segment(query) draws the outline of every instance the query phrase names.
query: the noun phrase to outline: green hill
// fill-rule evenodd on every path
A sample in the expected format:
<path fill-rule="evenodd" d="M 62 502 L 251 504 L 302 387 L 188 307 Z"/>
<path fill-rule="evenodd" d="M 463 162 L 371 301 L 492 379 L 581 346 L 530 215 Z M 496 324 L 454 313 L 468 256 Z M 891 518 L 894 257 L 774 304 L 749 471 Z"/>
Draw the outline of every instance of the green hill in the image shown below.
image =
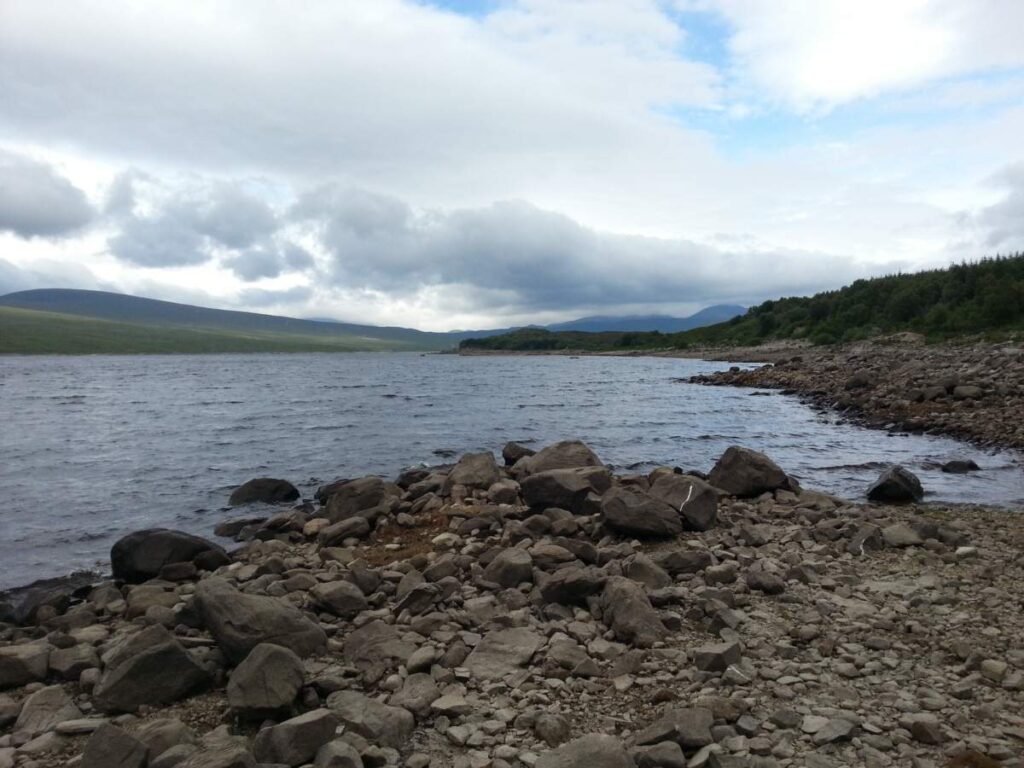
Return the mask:
<path fill-rule="evenodd" d="M 0 353 L 17 354 L 123 354 L 285 352 L 331 352 L 397 350 L 410 349 L 414 346 L 400 342 L 351 336 L 321 336 L 254 330 L 209 329 L 151 325 L 113 321 L 74 315 L 0 306 Z"/>
<path fill-rule="evenodd" d="M 459 347 L 465 350 L 609 350 L 685 348 L 701 345 L 716 346 L 747 346 L 773 340 L 793 339 L 825 344 L 858 340 L 886 334 L 908 331 L 922 333 L 932 341 L 972 335 L 995 335 L 1024 330 L 1024 253 L 953 265 L 949 268 L 860 280 L 844 288 L 807 297 L 791 297 L 767 301 L 726 322 L 674 334 L 646 333 L 606 334 L 554 333 L 536 329 L 524 329 L 500 336 L 464 340 Z"/>

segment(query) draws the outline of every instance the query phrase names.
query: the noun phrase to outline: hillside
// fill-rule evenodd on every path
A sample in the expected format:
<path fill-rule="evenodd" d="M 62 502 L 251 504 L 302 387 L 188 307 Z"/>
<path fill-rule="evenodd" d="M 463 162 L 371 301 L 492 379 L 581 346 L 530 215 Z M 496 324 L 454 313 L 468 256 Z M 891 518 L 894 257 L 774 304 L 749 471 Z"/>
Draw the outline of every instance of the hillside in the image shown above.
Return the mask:
<path fill-rule="evenodd" d="M 1024 329 L 1024 253 L 953 265 L 949 268 L 860 280 L 839 290 L 820 293 L 810 297 L 792 297 L 767 301 L 728 321 L 674 334 L 650 332 L 587 334 L 546 331 L 542 329 L 524 329 L 500 336 L 464 340 L 459 347 L 466 350 L 577 350 L 592 351 L 681 348 L 699 345 L 748 346 L 771 340 L 794 339 L 823 344 L 852 341 L 879 335 L 907 331 L 922 333 L 932 340 L 979 334 L 997 334 Z"/>
<path fill-rule="evenodd" d="M 542 327 L 550 331 L 619 332 L 648 332 L 675 333 L 726 321 L 745 312 L 747 308 L 737 305 L 712 305 L 686 317 L 676 317 L 664 315 L 598 316 L 589 316 L 566 322 L 550 324 Z"/>
<path fill-rule="evenodd" d="M 231 335 L 268 334 L 309 339 L 321 338 L 330 346 L 344 345 L 362 349 L 376 349 L 382 346 L 412 349 L 449 349 L 458 341 L 446 334 L 422 332 L 414 329 L 307 320 L 248 312 L 215 309 L 108 292 L 66 289 L 39 289 L 19 292 L 0 297 L 0 306 L 84 317 L 141 326 L 227 332 Z"/>
<path fill-rule="evenodd" d="M 0 354 L 171 354 L 286 352 L 332 352 L 406 350 L 412 345 L 388 340 L 349 336 L 308 336 L 267 331 L 222 330 L 168 326 L 162 327 L 0 306 Z"/>

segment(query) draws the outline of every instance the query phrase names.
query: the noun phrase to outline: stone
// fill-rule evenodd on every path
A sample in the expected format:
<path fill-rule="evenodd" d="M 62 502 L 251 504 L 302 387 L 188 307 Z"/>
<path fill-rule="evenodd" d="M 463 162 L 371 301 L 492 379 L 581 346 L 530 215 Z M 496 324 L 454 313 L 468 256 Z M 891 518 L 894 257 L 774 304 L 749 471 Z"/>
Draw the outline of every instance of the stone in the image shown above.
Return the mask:
<path fill-rule="evenodd" d="M 507 629 L 493 630 L 485 635 L 465 660 L 463 665 L 475 677 L 487 680 L 499 679 L 512 672 L 527 665 L 543 644 L 544 640 L 541 636 L 525 628 L 513 628 Z"/>
<path fill-rule="evenodd" d="M 682 521 L 678 512 L 665 502 L 639 491 L 616 486 L 601 497 L 601 511 L 604 524 L 611 530 L 629 536 L 641 538 L 671 538 L 682 532 Z"/>
<path fill-rule="evenodd" d="M 768 571 L 758 569 L 748 571 L 745 576 L 746 583 L 750 589 L 773 595 L 781 594 L 785 591 L 786 585 L 782 578 L 775 574 Z"/>
<path fill-rule="evenodd" d="M 739 645 L 733 641 L 708 645 L 697 648 L 693 653 L 695 665 L 699 671 L 709 672 L 724 672 L 729 666 L 740 663 L 741 653 Z"/>
<path fill-rule="evenodd" d="M 938 745 L 944 742 L 945 738 L 942 730 L 936 718 L 932 717 L 919 717 L 914 719 L 910 726 L 910 731 L 913 738 L 918 742 L 931 745 Z"/>
<path fill-rule="evenodd" d="M 707 531 L 717 523 L 718 494 L 712 486 L 693 476 L 685 475 L 661 473 L 653 483 L 649 491 L 650 495 L 663 501 L 677 511 L 686 530 L 697 531 Z"/>
<path fill-rule="evenodd" d="M 335 523 L 326 525 L 320 529 L 317 535 L 318 545 L 322 549 L 340 545 L 347 539 L 362 539 L 369 535 L 372 529 L 369 521 L 365 517 L 356 516 L 343 519 Z"/>
<path fill-rule="evenodd" d="M 364 768 L 364 763 L 358 751 L 348 742 L 339 739 L 328 743 L 321 747 L 317 753 L 313 762 L 314 768 Z"/>
<path fill-rule="evenodd" d="M 867 498 L 871 501 L 894 504 L 902 504 L 922 501 L 925 494 L 918 478 L 906 468 L 897 465 L 889 468 L 882 472 L 877 479 L 867 490 Z"/>
<path fill-rule="evenodd" d="M 554 507 L 567 510 L 575 514 L 583 514 L 590 494 L 601 495 L 611 486 L 612 477 L 610 471 L 603 467 L 587 467 L 554 469 L 533 473 L 521 480 L 520 489 L 524 502 L 532 508 L 540 510 Z"/>
<path fill-rule="evenodd" d="M 673 742 L 687 750 L 693 750 L 713 743 L 711 728 L 714 722 L 714 716 L 711 710 L 699 707 L 670 708 L 654 723 L 636 734 L 636 743 L 640 745 L 649 745 L 667 741 Z"/>
<path fill-rule="evenodd" d="M 464 455 L 448 474 L 442 493 L 448 495 L 454 485 L 461 485 L 469 489 L 476 489 L 485 490 L 502 478 L 493 454 L 488 452 L 474 453 Z"/>
<path fill-rule="evenodd" d="M 535 768 L 634 768 L 634 763 L 620 741 L 613 736 L 602 734 L 588 734 L 562 745 L 556 749 L 540 756 L 535 763 Z"/>
<path fill-rule="evenodd" d="M 13 732 L 23 737 L 32 738 L 46 732 L 54 730 L 58 724 L 64 721 L 82 718 L 82 713 L 60 686 L 55 685 L 43 688 L 29 695 L 23 702 L 20 713 L 13 728 Z"/>
<path fill-rule="evenodd" d="M 247 748 L 236 744 L 229 744 L 216 746 L 194 753 L 181 764 L 179 768 L 261 768 L 254 757 Z"/>
<path fill-rule="evenodd" d="M 147 750 L 145 745 L 122 729 L 106 722 L 95 730 L 87 741 L 81 758 L 80 768 L 145 768 L 147 761 Z"/>
<path fill-rule="evenodd" d="M 556 747 L 568 741 L 571 734 L 571 729 L 568 720 L 563 716 L 551 713 L 540 713 L 534 725 L 534 733 L 550 747 Z"/>
<path fill-rule="evenodd" d="M 264 643 L 256 646 L 232 673 L 227 686 L 228 703 L 234 709 L 251 715 L 264 716 L 289 707 L 293 704 L 304 681 L 304 669 L 301 659 L 291 650 L 278 645 Z"/>
<path fill-rule="evenodd" d="M 752 497 L 779 489 L 788 489 L 790 485 L 789 478 L 772 460 L 762 453 L 738 446 L 730 446 L 719 459 L 708 476 L 708 481 L 711 485 L 737 497 Z"/>
<path fill-rule="evenodd" d="M 980 471 L 981 467 L 973 460 L 967 459 L 965 460 L 953 460 L 943 463 L 940 468 L 942 472 L 953 474 L 964 474 L 976 471 Z"/>
<path fill-rule="evenodd" d="M 606 583 L 601 598 L 601 608 L 604 622 L 613 632 L 617 640 L 639 647 L 649 647 L 665 636 L 666 630 L 658 614 L 651 605 L 643 587 L 628 578 L 622 577 L 610 577 Z"/>
<path fill-rule="evenodd" d="M 334 523 L 353 517 L 382 504 L 387 498 L 397 496 L 399 490 L 397 486 L 391 486 L 378 477 L 366 477 L 332 484 L 319 488 L 317 496 L 325 506 L 322 515 Z"/>
<path fill-rule="evenodd" d="M 182 699 L 204 687 L 210 682 L 210 674 L 165 630 L 162 638 L 154 631 L 155 642 L 122 659 L 114 658 L 108 664 L 93 693 L 93 701 L 97 708 L 106 712 L 133 712 L 143 705 L 168 704 Z"/>
<path fill-rule="evenodd" d="M 853 734 L 857 727 L 855 723 L 842 718 L 831 718 L 826 722 L 824 726 L 815 732 L 812 737 L 813 743 L 819 746 L 845 740 L 852 738 Z"/>
<path fill-rule="evenodd" d="M 431 675 L 424 672 L 411 674 L 404 680 L 402 689 L 393 695 L 390 700 L 391 705 L 403 708 L 413 713 L 417 718 L 425 718 L 431 711 L 434 704 L 441 704 L 441 707 L 436 707 L 436 711 L 442 714 L 461 714 L 453 707 L 446 706 L 450 703 L 441 700 L 455 697 L 442 697 L 440 691 Z M 458 696 L 464 704 L 465 700 Z"/>
<path fill-rule="evenodd" d="M 357 691 L 343 690 L 331 694 L 327 699 L 326 704 L 346 728 L 372 742 L 395 749 L 401 749 L 411 737 L 414 726 L 414 717 L 409 711 L 401 707 L 386 705 Z"/>
<path fill-rule="evenodd" d="M 687 760 L 681 748 L 677 743 L 670 741 L 665 741 L 649 746 L 638 749 L 634 756 L 637 768 L 686 768 Z"/>
<path fill-rule="evenodd" d="M 229 498 L 229 505 L 238 506 L 253 503 L 265 503 L 274 504 L 294 501 L 300 498 L 300 494 L 297 488 L 289 482 L 281 479 L 267 478 L 256 478 L 248 481 L 234 490 Z"/>
<path fill-rule="evenodd" d="M 594 567 L 570 566 L 559 569 L 540 585 L 541 596 L 546 602 L 570 605 L 584 605 L 587 598 L 601 592 L 607 579 L 607 575 L 602 571 Z"/>
<path fill-rule="evenodd" d="M 602 464 L 594 452 L 582 442 L 578 440 L 566 440 L 546 447 L 532 455 L 526 456 L 517 461 L 512 469 L 517 478 L 549 470 L 585 467 L 598 467 Z"/>
<path fill-rule="evenodd" d="M 713 561 L 711 554 L 707 550 L 699 549 L 677 549 L 659 553 L 654 560 L 666 571 L 671 575 L 699 573 L 711 565 Z"/>
<path fill-rule="evenodd" d="M 342 653 L 345 661 L 364 673 L 365 677 L 376 680 L 389 668 L 404 663 L 416 649 L 414 645 L 400 638 L 394 627 L 376 619 L 354 630 L 344 642 Z"/>
<path fill-rule="evenodd" d="M 896 523 L 882 529 L 882 536 L 884 541 L 887 546 L 895 548 L 903 548 L 913 546 L 921 546 L 924 542 L 922 538 L 913 528 L 904 523 Z"/>
<path fill-rule="evenodd" d="M 258 644 L 271 643 L 289 648 L 301 658 L 321 653 L 326 649 L 326 636 L 323 630 L 292 604 L 274 597 L 245 594 L 234 588 L 225 579 L 209 578 L 198 582 L 195 592 L 195 604 L 204 625 L 216 640 L 226 658 L 235 663 L 242 661 Z"/>
<path fill-rule="evenodd" d="M 112 547 L 110 556 L 113 578 L 131 583 L 140 583 L 157 577 L 165 566 L 175 563 L 194 562 L 203 555 L 209 561 L 226 564 L 231 560 L 222 547 L 198 536 L 167 529 L 147 529 L 131 533 L 118 540 Z"/>
<path fill-rule="evenodd" d="M 11 645 L 0 647 L 0 689 L 6 689 L 45 679 L 48 671 L 51 647 L 44 643 L 29 643 L 27 644 Z"/>
<path fill-rule="evenodd" d="M 339 720 L 331 710 L 322 708 L 308 712 L 275 725 L 262 729 L 256 736 L 253 742 L 253 754 L 261 763 L 279 763 L 291 766 L 300 766 L 312 760 L 323 746 L 334 739 Z"/>
<path fill-rule="evenodd" d="M 176 747 L 192 747 L 196 742 L 196 737 L 194 732 L 178 718 L 165 717 L 146 722 L 135 732 L 134 736 L 145 745 L 148 754 L 151 761 Z"/>
<path fill-rule="evenodd" d="M 981 387 L 970 385 L 961 385 L 954 387 L 952 394 L 955 400 L 973 400 L 983 398 L 985 393 Z"/>
<path fill-rule="evenodd" d="M 655 590 L 670 586 L 673 582 L 672 577 L 662 568 L 646 555 L 642 553 L 638 553 L 628 560 L 624 566 L 623 573 L 626 577 L 643 584 L 648 589 Z"/>
<path fill-rule="evenodd" d="M 533 559 L 527 551 L 514 547 L 500 551 L 484 570 L 483 577 L 486 580 L 507 588 L 513 588 L 522 583 L 533 582 Z"/>
<path fill-rule="evenodd" d="M 318 606 L 330 613 L 341 618 L 350 619 L 367 609 L 368 605 L 366 597 L 360 588 L 349 581 L 341 580 L 318 584 L 310 590 L 310 594 Z"/>
<path fill-rule="evenodd" d="M 90 645 L 82 643 L 69 648 L 55 649 L 50 653 L 49 662 L 50 671 L 54 676 L 67 681 L 78 681 L 83 670 L 100 667 L 100 661 L 95 649 Z"/>

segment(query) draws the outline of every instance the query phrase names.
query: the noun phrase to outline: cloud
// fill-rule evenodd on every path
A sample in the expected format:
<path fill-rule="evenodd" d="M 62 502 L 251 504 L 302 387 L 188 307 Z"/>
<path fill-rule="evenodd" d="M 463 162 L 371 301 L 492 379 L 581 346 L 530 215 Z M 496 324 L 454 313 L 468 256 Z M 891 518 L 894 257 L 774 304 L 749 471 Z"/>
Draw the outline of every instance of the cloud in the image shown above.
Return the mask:
<path fill-rule="evenodd" d="M 985 207 L 973 214 L 963 214 L 964 223 L 971 224 L 977 229 L 980 241 L 988 256 L 997 252 L 1005 254 L 1015 252 L 1024 252 L 1024 162 L 1006 167 L 991 179 L 992 183 L 1007 192 L 1002 200 L 992 205 Z"/>
<path fill-rule="evenodd" d="M 221 264 L 247 283 L 263 279 L 276 278 L 286 272 L 303 272 L 311 269 L 316 265 L 313 257 L 303 248 L 290 242 L 285 242 L 281 245 L 272 242 L 246 250 L 222 260 Z"/>
<path fill-rule="evenodd" d="M 263 289 L 253 288 L 244 290 L 239 294 L 237 302 L 240 307 L 261 307 L 291 305 L 300 304 L 308 301 L 313 295 L 313 289 L 307 286 L 296 286 L 286 289 Z"/>
<path fill-rule="evenodd" d="M 0 150 L 0 229 L 12 232 L 24 238 L 67 236 L 84 227 L 93 219 L 95 212 L 84 193 L 49 165 L 31 158 Z"/>
<path fill-rule="evenodd" d="M 43 288 L 67 288 L 104 289 L 104 285 L 86 267 L 52 260 L 37 260 L 29 267 L 21 266 L 0 258 L 0 296 L 19 291 Z"/>

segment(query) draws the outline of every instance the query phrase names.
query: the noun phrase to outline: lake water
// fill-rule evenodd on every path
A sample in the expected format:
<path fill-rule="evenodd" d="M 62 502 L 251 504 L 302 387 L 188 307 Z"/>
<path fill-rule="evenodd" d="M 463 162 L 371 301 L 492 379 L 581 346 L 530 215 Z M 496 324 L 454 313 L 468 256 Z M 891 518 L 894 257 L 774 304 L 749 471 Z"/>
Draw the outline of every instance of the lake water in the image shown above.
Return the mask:
<path fill-rule="evenodd" d="M 985 453 L 949 439 L 893 435 L 838 423 L 783 395 L 754 396 L 756 390 L 690 385 L 675 380 L 727 367 L 727 363 L 658 358 L 468 357 L 441 355 L 359 353 L 306 355 L 0 357 L 0 466 L 3 494 L 0 510 L 0 588 L 106 563 L 111 542 L 128 531 L 156 525 L 209 535 L 215 522 L 233 515 L 222 510 L 233 487 L 256 475 L 291 479 L 308 497 L 322 481 L 371 473 L 392 476 L 409 465 L 444 463 L 467 451 L 499 450 L 508 439 L 537 447 L 564 438 L 582 438 L 607 462 L 622 470 L 671 465 L 708 471 L 727 446 L 738 443 L 767 453 L 806 486 L 858 498 L 885 463 L 903 463 L 920 476 L 931 501 L 1024 505 L 1024 477 L 1018 455 Z M 936 470 L 937 461 L 973 457 L 985 470 L 971 476 L 949 476 Z"/>

